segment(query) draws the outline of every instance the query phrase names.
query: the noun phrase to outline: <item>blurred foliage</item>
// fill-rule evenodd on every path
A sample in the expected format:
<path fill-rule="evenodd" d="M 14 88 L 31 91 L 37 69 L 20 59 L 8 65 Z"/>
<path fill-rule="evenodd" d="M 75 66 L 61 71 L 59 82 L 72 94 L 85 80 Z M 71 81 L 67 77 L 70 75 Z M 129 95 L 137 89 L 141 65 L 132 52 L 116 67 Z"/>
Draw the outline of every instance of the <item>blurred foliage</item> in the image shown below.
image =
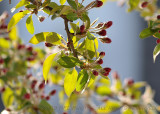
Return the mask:
<path fill-rule="evenodd" d="M 112 84 L 108 76 L 112 69 L 108 67 L 103 68 L 101 65 L 103 64 L 103 57 L 105 56 L 105 52 L 98 52 L 98 41 L 108 44 L 112 42 L 110 38 L 106 37 L 107 33 L 106 29 L 109 29 L 113 23 L 112 21 L 97 23 L 98 19 L 92 22 L 90 20 L 88 13 L 89 10 L 101 7 L 106 0 L 101 1 L 99 0 L 92 1 L 85 6 L 83 4 L 84 0 L 80 1 L 76 0 L 59 0 L 59 3 L 48 0 L 21 0 L 11 11 L 13 12 L 21 7 L 25 8 L 14 14 L 7 27 L 5 21 L 8 16 L 6 12 L 1 15 L 0 20 L 0 86 L 0 90 L 2 93 L 2 99 L 7 111 L 13 113 L 33 113 L 51 114 L 55 113 L 53 107 L 45 100 L 49 100 L 51 96 L 55 95 L 57 91 L 54 88 L 47 96 L 44 91 L 45 89 L 45 85 L 57 85 L 61 88 L 58 92 L 59 98 L 59 102 L 63 107 L 64 113 L 71 109 L 76 111 L 78 101 L 82 100 L 85 107 L 92 113 L 110 113 L 118 109 L 121 109 L 122 114 L 130 114 L 134 113 L 147 114 L 156 114 L 159 109 L 159 105 L 155 103 L 153 99 L 154 95 L 154 92 L 146 82 L 135 82 L 131 79 L 127 79 L 123 85 L 117 73 L 113 74 Z M 67 40 L 64 39 L 63 36 L 58 33 L 52 32 L 45 32 L 37 33 L 31 38 L 29 42 L 35 45 L 44 42 L 46 49 L 36 48 L 23 44 L 17 34 L 16 24 L 25 17 L 28 16 L 26 20 L 26 27 L 29 33 L 34 34 L 34 23 L 32 19 L 33 14 L 37 16 L 39 22 L 43 22 L 46 18 L 37 14 L 41 11 L 47 14 L 54 21 L 55 18 L 62 18 L 64 21 L 65 28 L 67 35 Z M 149 27 L 143 30 L 140 34 L 140 38 L 145 38 L 153 35 L 154 37 L 159 38 L 159 18 L 157 14 L 159 11 L 156 5 L 156 0 L 149 1 L 137 0 L 127 0 L 128 7 L 128 12 L 135 10 L 139 11 L 141 15 L 149 22 Z M 160 51 L 159 43 L 155 49 L 153 54 L 155 60 Z M 145 91 L 143 94 L 139 88 L 145 87 Z M 123 5 L 126 1 L 121 0 L 120 5 Z M 101 105 L 97 106 L 95 101 L 100 102 Z M 40 77 L 43 76 L 44 80 Z"/>

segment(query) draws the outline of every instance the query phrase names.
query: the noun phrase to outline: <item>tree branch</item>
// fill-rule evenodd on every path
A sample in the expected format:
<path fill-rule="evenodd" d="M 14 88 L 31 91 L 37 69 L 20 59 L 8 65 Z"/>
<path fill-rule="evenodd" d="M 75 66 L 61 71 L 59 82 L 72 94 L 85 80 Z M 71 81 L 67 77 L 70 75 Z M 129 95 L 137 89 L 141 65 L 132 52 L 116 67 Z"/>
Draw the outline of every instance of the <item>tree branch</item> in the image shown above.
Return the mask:
<path fill-rule="evenodd" d="M 68 45 L 67 46 L 72 52 L 73 50 L 73 53 L 74 57 L 78 58 L 77 53 L 74 47 L 72 38 L 71 37 L 71 36 L 68 25 L 68 20 L 66 18 L 62 18 L 64 19 L 66 34 L 67 32 L 68 41 Z"/>

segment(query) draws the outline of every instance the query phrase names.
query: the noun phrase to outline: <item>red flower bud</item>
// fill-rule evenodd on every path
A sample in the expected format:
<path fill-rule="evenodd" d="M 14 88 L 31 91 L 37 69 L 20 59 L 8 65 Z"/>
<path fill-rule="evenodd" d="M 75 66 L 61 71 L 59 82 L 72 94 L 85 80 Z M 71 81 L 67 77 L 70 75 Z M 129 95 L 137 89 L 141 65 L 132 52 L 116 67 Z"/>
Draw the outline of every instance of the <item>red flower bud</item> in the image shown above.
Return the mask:
<path fill-rule="evenodd" d="M 111 21 L 107 21 L 109 22 L 105 23 L 104 27 L 105 25 L 105 28 L 110 28 L 112 26 L 113 22 Z"/>
<path fill-rule="evenodd" d="M 109 74 L 109 72 L 104 72 L 103 74 L 104 76 L 108 76 Z"/>
<path fill-rule="evenodd" d="M 99 64 L 103 64 L 103 60 L 101 59 L 96 62 Z"/>
<path fill-rule="evenodd" d="M 103 4 L 103 2 L 98 0 L 96 0 L 96 7 L 101 7 Z"/>
<path fill-rule="evenodd" d="M 92 71 L 93 75 L 98 76 L 98 72 L 95 70 Z"/>
<path fill-rule="evenodd" d="M 102 29 L 104 30 L 102 30 L 99 32 L 98 33 L 99 35 L 104 36 L 107 34 L 106 30 Z"/>
<path fill-rule="evenodd" d="M 105 56 L 105 52 L 100 52 L 99 56 L 102 58 Z"/>
<path fill-rule="evenodd" d="M 132 79 L 128 79 L 126 82 L 128 86 L 130 86 L 134 84 L 134 80 Z"/>
<path fill-rule="evenodd" d="M 145 3 L 144 1 L 141 5 L 142 9 L 143 8 L 147 7 L 148 3 L 147 0 Z"/>
<path fill-rule="evenodd" d="M 23 12 L 23 10 L 19 10 L 19 12 Z"/>
<path fill-rule="evenodd" d="M 39 16 L 38 18 L 40 22 L 43 22 L 45 19 L 45 17 L 43 16 Z"/>
<path fill-rule="evenodd" d="M 111 68 L 107 67 L 103 69 L 106 71 L 104 72 L 110 72 L 111 70 Z"/>
<path fill-rule="evenodd" d="M 43 89 L 45 86 L 44 82 L 43 84 L 42 82 L 39 86 L 39 89 Z"/>
<path fill-rule="evenodd" d="M 50 95 L 54 95 L 56 92 L 56 90 L 52 90 L 50 93 Z"/>
<path fill-rule="evenodd" d="M 160 19 L 160 15 L 157 15 L 157 19 L 159 20 Z"/>
<path fill-rule="evenodd" d="M 29 98 L 30 100 L 30 96 L 31 97 L 29 93 L 26 93 L 24 96 L 24 98 L 28 100 Z"/>
<path fill-rule="evenodd" d="M 8 70 L 9 69 L 5 68 L 1 70 L 3 71 L 2 72 L 5 74 L 6 74 Z"/>
<path fill-rule="evenodd" d="M 4 62 L 4 61 L 1 57 L 0 59 L 0 64 L 3 64 Z"/>
<path fill-rule="evenodd" d="M 85 30 L 85 25 L 81 25 L 80 27 L 80 31 L 82 34 Z"/>
<path fill-rule="evenodd" d="M 17 48 L 19 49 L 17 50 L 20 50 L 25 48 L 25 45 L 23 44 L 19 44 Z"/>
<path fill-rule="evenodd" d="M 104 43 L 111 43 L 112 42 L 110 38 L 100 38 L 100 41 Z"/>
<path fill-rule="evenodd" d="M 28 46 L 27 49 L 27 51 L 31 51 L 30 52 L 33 50 L 32 46 Z"/>
<path fill-rule="evenodd" d="M 46 98 L 46 100 L 50 100 L 50 96 L 46 96 L 45 100 Z"/>
<path fill-rule="evenodd" d="M 31 56 L 33 57 L 29 57 L 28 56 L 27 61 L 31 61 L 35 60 L 35 57 Z"/>
<path fill-rule="evenodd" d="M 5 87 L 4 87 L 0 89 L 0 91 L 2 94 L 5 90 Z"/>
<path fill-rule="evenodd" d="M 7 29 L 7 25 L 3 24 L 0 26 L 0 29 Z"/>
<path fill-rule="evenodd" d="M 156 43 L 159 44 L 160 43 L 160 39 L 157 39 Z"/>
<path fill-rule="evenodd" d="M 46 41 L 45 46 L 48 47 L 52 47 L 54 45 L 50 43 L 48 43 Z"/>

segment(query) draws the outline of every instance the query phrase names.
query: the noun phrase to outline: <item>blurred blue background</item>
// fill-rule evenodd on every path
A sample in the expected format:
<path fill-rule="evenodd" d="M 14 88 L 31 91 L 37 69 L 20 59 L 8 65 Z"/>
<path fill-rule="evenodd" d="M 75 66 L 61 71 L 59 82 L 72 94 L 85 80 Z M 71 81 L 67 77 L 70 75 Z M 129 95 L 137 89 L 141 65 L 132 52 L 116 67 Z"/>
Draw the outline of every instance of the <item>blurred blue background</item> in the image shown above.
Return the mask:
<path fill-rule="evenodd" d="M 122 79 L 127 78 L 132 78 L 136 81 L 147 81 L 152 87 L 156 92 L 155 100 L 160 104 L 160 97 L 159 99 L 160 93 L 159 83 L 160 81 L 160 60 L 158 57 L 155 64 L 154 62 L 153 64 L 153 60 L 152 56 L 153 50 L 156 44 L 156 39 L 150 38 L 143 40 L 139 39 L 139 34 L 147 25 L 145 21 L 141 18 L 138 12 L 127 13 L 126 10 L 126 6 L 122 7 L 118 7 L 116 3 L 117 2 L 107 2 L 102 8 L 94 9 L 90 10 L 89 17 L 90 15 L 92 21 L 98 18 L 99 16 L 99 22 L 113 21 L 113 25 L 111 28 L 107 29 L 108 37 L 112 39 L 112 43 L 110 44 L 103 44 L 99 42 L 100 44 L 99 51 L 105 51 L 106 53 L 103 66 L 108 66 L 112 68 L 112 71 L 118 71 L 119 74 Z M 59 18 L 52 22 L 50 18 L 46 18 L 46 20 L 42 23 L 39 22 L 36 16 L 33 16 L 33 17 L 36 33 L 44 31 L 52 31 L 57 32 L 65 37 L 66 37 L 66 35 L 64 29 L 63 20 Z M 25 19 L 18 23 L 20 37 L 23 38 L 24 42 L 29 44 L 28 42 L 33 35 L 29 34 L 25 26 Z M 10 18 L 13 14 L 10 13 L 10 9 L 18 3 L 18 1 L 12 1 L 11 5 L 8 4 L 8 0 L 4 0 L 4 1 L 0 3 L 0 13 L 1 15 L 3 11 L 7 11 L 11 14 Z M 40 46 L 44 47 L 43 43 L 38 46 Z M 0 110 L 2 106 L 0 102 Z M 44 15 L 42 14 L 44 13 L 40 14 L 38 15 Z"/>

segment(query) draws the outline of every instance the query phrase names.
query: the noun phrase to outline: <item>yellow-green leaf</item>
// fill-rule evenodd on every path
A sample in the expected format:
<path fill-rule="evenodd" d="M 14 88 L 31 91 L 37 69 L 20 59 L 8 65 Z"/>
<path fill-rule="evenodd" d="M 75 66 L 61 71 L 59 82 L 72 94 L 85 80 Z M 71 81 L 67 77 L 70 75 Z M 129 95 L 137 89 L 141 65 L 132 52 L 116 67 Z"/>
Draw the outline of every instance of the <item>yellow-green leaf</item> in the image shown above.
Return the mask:
<path fill-rule="evenodd" d="M 34 27 L 32 17 L 32 15 L 31 15 L 27 18 L 26 23 L 26 27 L 29 33 L 32 34 L 34 33 Z"/>
<path fill-rule="evenodd" d="M 45 80 L 47 80 L 48 74 L 50 70 L 54 57 L 55 59 L 56 54 L 57 53 L 53 54 L 47 57 L 43 64 L 43 76 Z"/>
<path fill-rule="evenodd" d="M 96 91 L 98 94 L 104 96 L 102 95 L 106 96 L 111 94 L 111 90 L 110 87 L 109 87 L 105 85 L 101 86 L 99 86 L 96 90 Z"/>
<path fill-rule="evenodd" d="M 78 74 L 76 70 L 75 71 L 75 67 L 74 69 L 66 74 L 64 81 L 64 89 L 68 97 L 70 97 L 71 93 L 75 90 L 77 80 Z"/>
<path fill-rule="evenodd" d="M 8 107 L 12 105 L 13 103 L 14 98 L 13 95 L 13 91 L 9 88 L 7 87 L 3 93 L 2 96 L 3 103 L 5 107 Z"/>
<path fill-rule="evenodd" d="M 15 7 L 11 9 L 11 13 L 12 12 L 16 11 L 14 10 L 21 7 L 29 3 L 27 2 L 29 1 L 24 0 L 21 0 Z"/>
<path fill-rule="evenodd" d="M 60 4 L 63 5 L 66 1 L 67 0 L 60 0 Z"/>
<path fill-rule="evenodd" d="M 18 37 L 18 31 L 16 26 L 14 26 L 9 33 L 9 38 L 13 40 L 16 40 Z"/>
<path fill-rule="evenodd" d="M 115 101 L 111 100 L 113 101 L 109 100 L 111 101 L 108 100 L 105 105 L 106 106 L 101 106 L 97 109 L 97 113 L 104 113 L 102 114 L 106 113 L 104 114 L 108 113 L 107 114 L 112 112 L 121 107 L 121 103 L 117 101 Z"/>
<path fill-rule="evenodd" d="M 38 44 L 38 43 L 46 41 L 46 42 L 51 43 L 57 45 L 55 44 L 60 44 L 61 42 L 60 38 L 61 40 L 62 37 L 58 34 L 54 32 L 42 32 L 37 34 L 36 34 L 31 38 L 29 42 L 33 44 Z"/>
<path fill-rule="evenodd" d="M 122 113 L 123 114 L 134 114 L 132 109 L 127 106 L 125 106 L 121 109 Z"/>
<path fill-rule="evenodd" d="M 25 16 L 31 11 L 28 10 L 24 10 L 26 11 L 15 13 L 17 14 L 14 14 L 10 21 L 8 25 L 8 30 L 9 30 L 14 26 Z"/>
<path fill-rule="evenodd" d="M 40 104 L 38 106 L 39 109 L 42 114 L 55 114 L 53 107 L 45 100 L 41 100 Z"/>
<path fill-rule="evenodd" d="M 82 69 L 78 76 L 76 87 L 76 91 L 78 91 L 78 92 L 82 90 L 85 86 L 88 80 L 88 75 L 87 71 L 83 69 L 83 71 Z"/>
<path fill-rule="evenodd" d="M 159 45 L 158 43 L 154 49 L 153 54 L 153 59 L 155 63 L 156 58 L 160 52 L 160 43 Z"/>
<path fill-rule="evenodd" d="M 10 43 L 6 40 L 4 38 L 0 38 L 0 47 L 5 48 L 9 48 L 10 47 Z"/>

